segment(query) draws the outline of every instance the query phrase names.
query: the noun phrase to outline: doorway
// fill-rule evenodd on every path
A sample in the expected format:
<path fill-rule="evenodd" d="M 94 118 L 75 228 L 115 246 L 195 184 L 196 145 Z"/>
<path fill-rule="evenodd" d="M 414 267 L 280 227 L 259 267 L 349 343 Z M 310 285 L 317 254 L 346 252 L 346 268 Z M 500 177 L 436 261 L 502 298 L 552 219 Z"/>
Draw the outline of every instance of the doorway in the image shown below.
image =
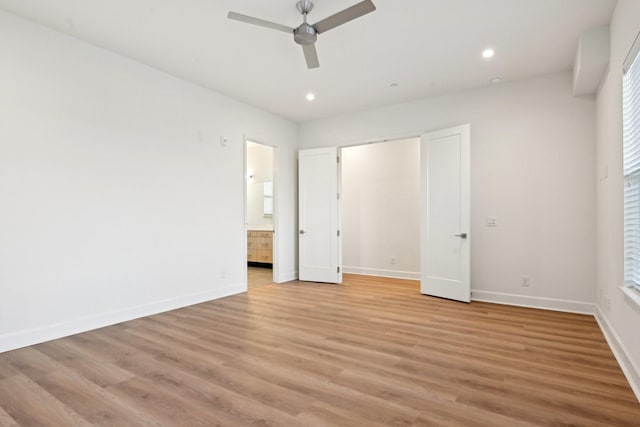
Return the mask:
<path fill-rule="evenodd" d="M 415 241 L 420 240 L 420 251 L 412 250 L 414 257 L 419 253 L 420 293 L 469 303 L 471 295 L 470 282 L 470 125 L 461 126 L 425 133 L 419 136 L 419 154 L 415 153 L 411 157 L 418 160 L 420 198 L 413 197 L 414 202 L 419 200 L 419 226 L 410 227 Z M 341 160 L 337 147 L 328 147 L 323 149 L 299 150 L 299 223 L 300 245 L 299 268 L 301 281 L 341 282 L 343 240 L 340 227 L 342 206 L 348 198 L 341 199 L 340 189 L 341 171 L 330 158 Z M 355 218 L 356 223 L 361 224 L 370 216 L 393 205 L 395 201 L 383 199 L 381 207 L 363 208 L 359 203 Z M 325 279 L 332 271 L 332 267 L 337 258 L 338 281 Z M 313 268 L 326 274 L 319 279 L 306 276 Z M 382 253 L 390 265 L 397 263 L 397 256 Z M 394 195 L 402 188 L 393 183 L 388 194 Z M 392 232 L 381 242 L 386 245 L 395 236 Z M 306 243 L 312 235 L 319 244 L 310 245 Z M 398 215 L 392 215 L 391 223 L 397 223 L 401 221 Z M 367 235 L 381 234 L 378 229 L 367 231 Z M 390 162 L 390 156 L 382 156 L 383 165 Z M 379 188 L 370 192 L 380 200 Z M 359 248 L 354 255 L 361 257 L 364 252 Z M 374 168 L 372 176 L 377 177 L 381 173 Z M 398 165 L 401 171 L 406 163 L 401 161 Z M 342 155 L 347 152 L 348 148 L 342 148 Z M 334 203 L 336 194 L 340 203 Z M 376 276 L 385 269 L 378 269 Z M 314 250 L 307 251 L 308 246 Z"/>
<path fill-rule="evenodd" d="M 247 290 L 254 289 L 274 283 L 274 239 L 275 229 L 274 225 L 275 205 L 274 178 L 274 147 L 247 140 L 246 145 L 246 217 L 247 279 Z"/>
<path fill-rule="evenodd" d="M 420 276 L 420 141 L 418 137 L 346 147 L 341 150 L 343 257 L 343 269 L 344 273 L 415 280 L 417 289 Z"/>

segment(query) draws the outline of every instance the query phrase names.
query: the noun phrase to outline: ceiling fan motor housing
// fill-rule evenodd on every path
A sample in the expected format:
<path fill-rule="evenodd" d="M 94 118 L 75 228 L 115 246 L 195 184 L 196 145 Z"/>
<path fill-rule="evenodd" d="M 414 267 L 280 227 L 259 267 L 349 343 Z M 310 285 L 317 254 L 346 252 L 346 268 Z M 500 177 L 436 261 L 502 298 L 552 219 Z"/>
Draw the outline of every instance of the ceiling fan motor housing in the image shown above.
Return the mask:
<path fill-rule="evenodd" d="M 315 28 L 305 22 L 298 27 L 294 31 L 294 38 L 295 42 L 301 45 L 310 45 L 315 43 L 317 39 L 317 33 Z"/>
<path fill-rule="evenodd" d="M 296 6 L 300 13 L 304 15 L 308 14 L 312 10 L 314 5 L 312 1 L 306 0 L 301 0 L 296 3 Z"/>

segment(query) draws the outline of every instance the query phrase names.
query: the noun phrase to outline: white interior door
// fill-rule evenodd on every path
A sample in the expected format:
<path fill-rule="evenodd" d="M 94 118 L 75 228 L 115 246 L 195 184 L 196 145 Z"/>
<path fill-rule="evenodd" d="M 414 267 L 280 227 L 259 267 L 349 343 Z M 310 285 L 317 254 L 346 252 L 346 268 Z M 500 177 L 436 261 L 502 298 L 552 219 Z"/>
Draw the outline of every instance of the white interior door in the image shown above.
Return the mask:
<path fill-rule="evenodd" d="M 466 302 L 470 302 L 470 249 L 471 237 L 469 233 L 470 225 L 470 125 L 456 127 L 426 134 L 421 136 L 421 249 L 421 293 Z"/>
<path fill-rule="evenodd" d="M 338 151 L 336 147 L 318 149 L 304 150 L 299 151 L 299 280 L 304 281 L 335 283 L 342 283 L 342 274 L 339 269 L 341 252 L 340 248 L 341 240 L 339 236 L 339 184 Z"/>

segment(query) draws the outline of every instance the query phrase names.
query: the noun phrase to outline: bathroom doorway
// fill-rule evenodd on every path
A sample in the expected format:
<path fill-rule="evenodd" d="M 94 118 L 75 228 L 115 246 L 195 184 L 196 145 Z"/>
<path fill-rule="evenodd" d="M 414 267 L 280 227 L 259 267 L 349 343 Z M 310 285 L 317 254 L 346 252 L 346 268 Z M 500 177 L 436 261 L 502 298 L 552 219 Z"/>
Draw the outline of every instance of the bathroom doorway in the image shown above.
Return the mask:
<path fill-rule="evenodd" d="M 274 147 L 247 140 L 246 145 L 246 230 L 247 246 L 247 290 L 254 289 L 274 283 L 274 236 L 275 232 L 274 223 L 275 206 L 274 179 Z"/>

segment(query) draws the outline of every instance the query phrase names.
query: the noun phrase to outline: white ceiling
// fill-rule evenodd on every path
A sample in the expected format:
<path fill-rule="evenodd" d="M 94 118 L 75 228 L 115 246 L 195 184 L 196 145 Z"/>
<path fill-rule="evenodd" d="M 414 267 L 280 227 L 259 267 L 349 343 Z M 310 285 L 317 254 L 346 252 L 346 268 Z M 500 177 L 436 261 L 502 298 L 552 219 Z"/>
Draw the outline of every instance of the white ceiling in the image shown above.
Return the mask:
<path fill-rule="evenodd" d="M 302 21 L 292 0 L 0 0 L 1 8 L 237 99 L 299 122 L 387 105 L 459 90 L 487 86 L 492 77 L 501 77 L 507 81 L 571 69 L 579 35 L 586 29 L 608 24 L 616 0 L 374 0 L 376 11 L 319 36 L 317 47 L 321 67 L 314 70 L 307 70 L 301 48 L 288 34 L 229 20 L 225 15 L 230 10 L 295 27 Z M 309 19 L 312 24 L 360 0 L 317 0 Z M 495 47 L 496 57 L 488 62 L 480 56 L 486 46 Z M 316 93 L 316 100 L 310 104 L 304 97 L 309 91 Z"/>

